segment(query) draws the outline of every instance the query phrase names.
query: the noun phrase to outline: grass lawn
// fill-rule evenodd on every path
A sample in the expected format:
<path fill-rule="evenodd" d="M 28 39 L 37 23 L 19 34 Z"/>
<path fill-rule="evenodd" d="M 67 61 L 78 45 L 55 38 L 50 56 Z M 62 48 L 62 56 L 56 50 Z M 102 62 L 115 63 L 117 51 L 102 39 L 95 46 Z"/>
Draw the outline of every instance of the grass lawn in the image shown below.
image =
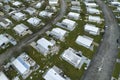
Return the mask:
<path fill-rule="evenodd" d="M 16 75 L 17 77 L 17 72 L 18 71 L 14 70 L 11 66 L 8 71 L 5 71 L 6 76 L 8 76 L 10 80 L 12 80 Z"/>
<path fill-rule="evenodd" d="M 120 53 L 119 51 L 118 57 L 120 60 Z M 120 49 L 119 50 L 120 52 Z"/>
<path fill-rule="evenodd" d="M 120 63 L 117 63 L 115 64 L 115 67 L 113 72 L 113 77 L 114 77 L 118 79 L 120 73 Z M 119 52 L 119 54 L 118 54 L 118 59 L 120 59 L 120 52 Z M 119 50 L 120 51 L 120 50 Z"/>
<path fill-rule="evenodd" d="M 114 78 L 118 79 L 120 72 L 120 63 L 116 63 L 115 66 L 113 73 L 113 77 L 116 77 Z"/>

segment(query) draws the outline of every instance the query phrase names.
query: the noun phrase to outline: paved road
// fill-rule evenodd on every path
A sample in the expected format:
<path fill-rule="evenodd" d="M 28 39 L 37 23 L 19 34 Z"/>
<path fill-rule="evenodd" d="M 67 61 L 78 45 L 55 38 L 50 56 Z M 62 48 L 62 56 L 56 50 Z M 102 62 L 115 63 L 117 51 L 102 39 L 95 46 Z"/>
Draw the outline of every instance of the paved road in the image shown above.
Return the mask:
<path fill-rule="evenodd" d="M 36 38 L 37 40 L 38 36 L 42 36 L 42 34 L 43 34 L 47 31 L 52 28 L 51 24 L 53 24 L 57 23 L 58 20 L 62 19 L 66 12 L 66 8 L 67 8 L 65 0 L 59 0 L 61 1 L 60 6 L 61 4 L 60 11 L 57 15 L 53 20 L 54 21 L 50 21 L 47 25 L 43 27 L 44 28 L 40 30 L 40 31 L 33 34 L 29 36 L 21 41 L 15 46 L 11 48 L 10 48 L 2 54 L 0 56 L 0 66 L 5 63 L 3 62 L 6 60 L 8 60 L 15 55 L 19 55 L 21 53 L 17 53 L 15 52 L 21 51 L 23 47 L 24 47 L 35 40 Z"/>
<path fill-rule="evenodd" d="M 120 35 L 119 31 L 118 24 L 116 21 L 114 16 L 111 10 L 100 0 L 96 0 L 96 1 L 100 6 L 103 12 L 105 20 L 105 24 L 108 26 L 105 30 L 105 33 L 103 37 L 103 40 L 100 45 L 98 49 L 98 50 L 94 56 L 94 57 L 88 69 L 83 76 L 81 80 L 111 80 L 111 78 L 114 66 L 115 66 L 115 62 L 118 52 L 118 50 L 117 45 L 118 45 L 116 41 Z"/>

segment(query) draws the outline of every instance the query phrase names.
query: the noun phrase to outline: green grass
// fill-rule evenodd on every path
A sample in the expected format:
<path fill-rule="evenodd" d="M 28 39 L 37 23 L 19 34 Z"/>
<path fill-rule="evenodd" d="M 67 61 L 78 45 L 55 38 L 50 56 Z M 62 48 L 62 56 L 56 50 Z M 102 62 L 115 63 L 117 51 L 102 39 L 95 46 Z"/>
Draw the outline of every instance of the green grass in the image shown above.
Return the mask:
<path fill-rule="evenodd" d="M 116 63 L 113 73 L 113 78 L 114 76 L 117 80 L 118 79 L 120 72 L 120 63 Z"/>
<path fill-rule="evenodd" d="M 13 45 L 9 43 L 5 46 L 8 46 L 4 49 L 0 48 L 0 54 L 1 54 L 7 50 L 9 48 L 13 46 Z"/>
<path fill-rule="evenodd" d="M 118 59 L 120 59 L 120 52 L 119 52 L 119 54 L 118 54 Z M 120 50 L 119 50 L 120 51 Z"/>
<path fill-rule="evenodd" d="M 117 63 L 115 64 L 115 67 L 113 72 L 113 77 L 115 77 L 116 79 L 118 79 L 120 73 L 120 63 Z M 118 53 L 118 59 L 120 59 L 120 52 Z M 120 50 L 119 50 L 120 51 Z"/>
<path fill-rule="evenodd" d="M 10 80 L 13 80 L 11 79 L 17 76 L 17 71 L 15 71 L 11 66 L 8 71 L 5 71 L 6 76 L 8 76 Z"/>

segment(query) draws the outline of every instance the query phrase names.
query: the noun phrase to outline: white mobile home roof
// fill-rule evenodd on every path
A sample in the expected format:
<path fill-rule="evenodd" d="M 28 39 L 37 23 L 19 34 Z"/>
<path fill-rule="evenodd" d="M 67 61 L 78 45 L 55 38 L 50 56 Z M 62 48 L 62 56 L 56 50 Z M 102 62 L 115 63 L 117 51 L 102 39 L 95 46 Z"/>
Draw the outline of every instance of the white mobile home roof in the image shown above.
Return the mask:
<path fill-rule="evenodd" d="M 35 61 L 30 57 L 26 54 L 28 53 L 23 52 L 25 53 L 23 53 L 14 60 L 12 61 L 12 65 L 16 68 L 14 69 L 18 69 L 17 70 L 21 75 L 25 75 L 28 74 L 29 70 L 30 72 L 30 67 L 31 67 L 35 65 Z"/>
<path fill-rule="evenodd" d="M 11 15 L 12 14 L 12 18 L 18 21 L 23 20 L 27 19 L 26 18 L 26 15 L 24 13 L 20 12 L 15 12 L 13 11 L 9 14 Z M 14 13 L 12 13 L 12 12 L 13 12 Z"/>
<path fill-rule="evenodd" d="M 85 2 L 85 5 L 89 7 L 97 7 L 99 6 L 95 3 L 89 3 Z"/>
<path fill-rule="evenodd" d="M 43 78 L 46 80 L 67 80 L 65 79 L 53 69 L 52 68 L 50 69 L 49 70 L 45 75 Z"/>
<path fill-rule="evenodd" d="M 17 59 L 15 59 L 12 63 L 17 70 L 22 74 L 24 74 L 27 70 L 27 68 Z"/>
<path fill-rule="evenodd" d="M 81 16 L 79 15 L 81 14 L 73 12 L 69 12 L 68 15 L 69 17 L 73 17 L 77 19 Z"/>
<path fill-rule="evenodd" d="M 65 19 L 61 22 L 64 24 L 68 25 L 68 28 L 70 26 L 74 26 L 76 22 L 69 19 Z"/>
<path fill-rule="evenodd" d="M 81 7 L 77 6 L 71 6 L 70 10 L 71 9 L 73 11 L 80 12 L 81 11 Z"/>
<path fill-rule="evenodd" d="M 87 12 L 90 13 L 94 13 L 99 14 L 100 12 L 98 9 L 87 7 Z"/>
<path fill-rule="evenodd" d="M 39 1 L 35 6 L 36 8 L 40 8 L 42 5 L 41 1 L 40 3 Z"/>
<path fill-rule="evenodd" d="M 56 33 L 62 36 L 64 36 L 65 35 L 67 31 L 64 30 L 60 28 L 53 28 L 52 31 L 55 35 Z"/>
<path fill-rule="evenodd" d="M 54 44 L 51 43 L 51 42 L 44 38 L 42 38 L 38 40 L 37 43 L 38 44 L 40 45 L 47 50 L 49 50 L 49 46 L 53 46 Z"/>
<path fill-rule="evenodd" d="M 18 33 L 21 34 L 25 31 L 27 31 L 25 30 L 29 28 L 27 26 L 23 24 L 18 24 L 20 25 L 16 25 L 13 29 Z"/>
<path fill-rule="evenodd" d="M 16 17 L 18 17 L 20 18 L 26 15 L 20 12 L 16 12 L 18 13 L 14 13 Z"/>
<path fill-rule="evenodd" d="M 1 21 L 0 22 L 0 26 L 4 27 L 4 28 L 10 25 L 11 23 L 12 25 L 12 21 L 8 20 L 10 19 L 5 18 Z"/>
<path fill-rule="evenodd" d="M 89 39 L 83 36 L 78 36 L 76 40 L 76 44 L 77 43 L 80 45 L 82 45 L 88 48 L 90 47 L 93 41 L 93 39 Z"/>
<path fill-rule="evenodd" d="M 44 11 L 46 10 L 42 11 L 39 13 L 39 16 L 46 17 L 52 17 L 53 13 L 52 12 Z"/>
<path fill-rule="evenodd" d="M 14 6 L 18 6 L 22 4 L 21 2 L 17 1 L 13 3 Z"/>
<path fill-rule="evenodd" d="M 35 13 L 36 11 L 36 9 L 31 7 L 28 7 L 25 11 L 27 12 L 31 15 Z"/>
<path fill-rule="evenodd" d="M 112 5 L 116 5 L 120 6 L 120 2 L 114 1 L 116 2 L 111 2 Z"/>
<path fill-rule="evenodd" d="M 28 19 L 27 22 L 34 26 L 38 26 L 36 25 L 40 24 L 41 21 L 42 20 L 36 17 L 32 17 Z"/>
<path fill-rule="evenodd" d="M 71 12 L 69 12 L 68 15 L 73 16 L 78 16 L 79 18 L 80 14 L 79 13 Z"/>
<path fill-rule="evenodd" d="M 5 36 L 1 34 L 0 35 L 0 46 L 4 43 L 8 43 L 9 41 L 9 39 Z"/>
<path fill-rule="evenodd" d="M 63 52 L 62 57 L 64 59 L 72 64 L 73 66 L 78 67 L 80 63 L 82 58 L 80 56 L 76 55 L 76 54 L 72 48 L 69 48 Z"/>
<path fill-rule="evenodd" d="M 93 22 L 97 22 L 100 23 L 101 22 L 101 18 L 98 16 L 91 16 L 91 15 L 88 17 L 89 21 Z"/>
<path fill-rule="evenodd" d="M 2 72 L 0 72 L 0 80 L 9 80 L 6 75 Z"/>
<path fill-rule="evenodd" d="M 78 1 L 71 1 L 71 4 L 74 5 L 80 6 L 80 2 Z"/>
<path fill-rule="evenodd" d="M 87 24 L 84 26 L 85 30 L 91 31 L 97 33 L 99 30 L 99 28 L 95 27 L 96 26 L 89 24 Z"/>
<path fill-rule="evenodd" d="M 57 5 L 58 4 L 58 0 L 49 0 L 49 4 L 52 5 Z"/>
<path fill-rule="evenodd" d="M 120 11 L 120 7 L 117 7 L 117 10 Z"/>

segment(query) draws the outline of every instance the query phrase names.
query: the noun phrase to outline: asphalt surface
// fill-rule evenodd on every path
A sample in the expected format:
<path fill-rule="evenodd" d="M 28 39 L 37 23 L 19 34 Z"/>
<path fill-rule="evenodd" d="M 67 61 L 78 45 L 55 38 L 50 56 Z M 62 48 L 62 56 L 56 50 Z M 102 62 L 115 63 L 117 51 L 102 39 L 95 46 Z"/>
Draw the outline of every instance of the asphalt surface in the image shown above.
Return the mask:
<path fill-rule="evenodd" d="M 66 12 L 66 8 L 67 8 L 65 0 L 59 0 L 61 1 L 60 4 L 60 10 L 56 17 L 52 20 L 54 21 L 51 21 L 38 32 L 34 33 L 35 34 L 30 35 L 26 38 L 19 42 L 17 45 L 6 50 L 4 53 L 0 54 L 0 66 L 1 68 L 0 69 L 2 69 L 2 66 L 6 60 L 8 60 L 14 56 L 15 55 L 17 55 L 22 54 L 20 52 L 24 46 L 25 47 L 27 45 L 28 45 L 35 40 L 40 36 L 43 36 L 41 35 L 45 34 L 45 32 L 51 29 L 52 29 L 52 24 L 54 24 L 58 22 L 58 20 L 62 19 L 64 16 Z"/>
<path fill-rule="evenodd" d="M 85 72 L 83 76 L 80 80 L 111 80 L 113 70 L 115 66 L 115 62 L 117 57 L 118 51 L 118 47 L 117 40 L 120 35 L 120 32 L 117 21 L 116 21 L 115 17 L 112 12 L 106 4 L 100 0 L 96 0 L 97 4 L 98 3 L 102 10 L 104 15 L 105 20 L 105 24 L 108 26 L 105 30 L 105 33 L 103 37 L 103 40 L 100 45 L 90 64 L 90 66 L 89 66 L 87 71 Z"/>

